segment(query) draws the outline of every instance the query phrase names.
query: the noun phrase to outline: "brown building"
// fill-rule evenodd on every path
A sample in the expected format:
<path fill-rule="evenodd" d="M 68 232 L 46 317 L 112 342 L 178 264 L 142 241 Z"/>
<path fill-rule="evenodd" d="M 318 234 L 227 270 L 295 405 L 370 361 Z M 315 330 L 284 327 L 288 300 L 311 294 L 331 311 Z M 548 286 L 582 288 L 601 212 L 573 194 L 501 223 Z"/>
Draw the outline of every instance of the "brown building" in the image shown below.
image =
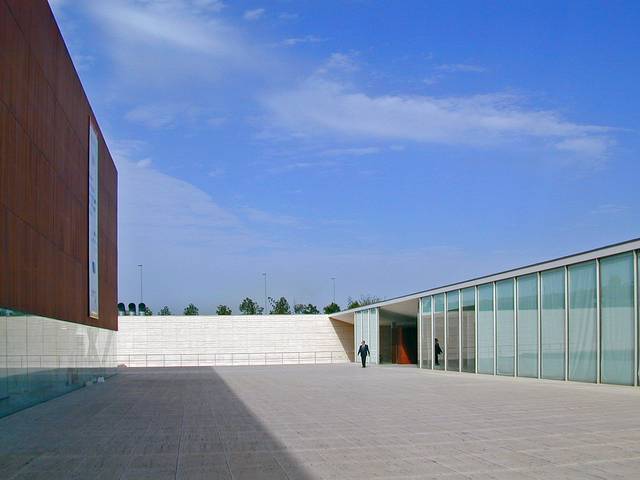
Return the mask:
<path fill-rule="evenodd" d="M 3 381 L 5 398 L 10 396 L 16 376 L 33 373 L 15 369 L 33 365 L 46 372 L 46 356 L 74 355 L 77 366 L 78 357 L 102 361 L 111 352 L 109 332 L 117 330 L 117 171 L 54 17 L 46 0 L 0 0 L 0 313 L 0 416 L 2 415 Z M 97 136 L 97 166 L 93 172 L 93 191 L 97 191 L 97 211 L 90 215 L 90 128 Z M 91 222 L 97 229 L 97 253 L 93 255 L 90 248 Z M 94 286 L 90 287 L 90 258 L 93 259 Z M 98 302 L 90 302 L 90 288 L 94 291 Z M 65 338 L 61 331 L 73 331 L 73 338 Z M 34 350 L 34 339 L 41 346 Z M 91 303 L 96 311 L 90 315 Z"/>

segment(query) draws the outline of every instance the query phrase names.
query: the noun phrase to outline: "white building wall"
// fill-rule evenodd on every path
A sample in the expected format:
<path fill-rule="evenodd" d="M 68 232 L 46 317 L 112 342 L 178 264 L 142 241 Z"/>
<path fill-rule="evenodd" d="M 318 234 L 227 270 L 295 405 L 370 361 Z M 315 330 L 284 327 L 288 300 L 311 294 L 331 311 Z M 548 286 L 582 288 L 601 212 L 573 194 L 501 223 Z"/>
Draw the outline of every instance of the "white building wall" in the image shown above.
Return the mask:
<path fill-rule="evenodd" d="M 119 330 L 117 336 L 118 364 L 133 366 L 223 365 L 314 363 L 332 363 L 347 362 L 353 360 L 353 325 L 331 319 L 326 315 L 234 315 L 230 316 L 119 316 Z"/>

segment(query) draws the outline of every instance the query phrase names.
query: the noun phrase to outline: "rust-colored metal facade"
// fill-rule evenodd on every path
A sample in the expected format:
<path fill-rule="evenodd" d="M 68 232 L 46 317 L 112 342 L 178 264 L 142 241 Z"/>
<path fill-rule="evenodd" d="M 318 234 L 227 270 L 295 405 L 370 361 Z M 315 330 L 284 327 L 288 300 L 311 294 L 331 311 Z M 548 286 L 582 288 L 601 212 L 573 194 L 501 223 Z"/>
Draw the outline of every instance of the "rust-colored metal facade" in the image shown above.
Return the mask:
<path fill-rule="evenodd" d="M 117 331 L 117 172 L 47 0 L 0 0 L 0 307 Z M 99 142 L 99 319 L 90 318 L 88 311 L 88 163 L 90 120 L 97 129 Z"/>

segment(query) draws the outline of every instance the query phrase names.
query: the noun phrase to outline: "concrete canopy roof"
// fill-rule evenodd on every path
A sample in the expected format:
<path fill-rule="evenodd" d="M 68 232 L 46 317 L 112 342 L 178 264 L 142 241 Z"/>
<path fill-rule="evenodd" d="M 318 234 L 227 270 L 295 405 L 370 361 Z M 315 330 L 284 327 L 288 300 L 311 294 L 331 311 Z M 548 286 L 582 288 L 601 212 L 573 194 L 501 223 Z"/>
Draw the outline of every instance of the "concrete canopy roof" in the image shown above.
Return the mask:
<path fill-rule="evenodd" d="M 640 238 L 634 239 L 587 251 L 529 265 L 485 276 L 479 277 L 465 281 L 446 285 L 386 300 L 369 305 L 348 310 L 331 315 L 331 318 L 348 323 L 354 323 L 354 316 L 356 312 L 372 308 L 382 308 L 399 313 L 415 315 L 418 309 L 417 303 L 421 297 L 474 286 L 505 279 L 579 263 L 595 259 L 640 249 Z"/>

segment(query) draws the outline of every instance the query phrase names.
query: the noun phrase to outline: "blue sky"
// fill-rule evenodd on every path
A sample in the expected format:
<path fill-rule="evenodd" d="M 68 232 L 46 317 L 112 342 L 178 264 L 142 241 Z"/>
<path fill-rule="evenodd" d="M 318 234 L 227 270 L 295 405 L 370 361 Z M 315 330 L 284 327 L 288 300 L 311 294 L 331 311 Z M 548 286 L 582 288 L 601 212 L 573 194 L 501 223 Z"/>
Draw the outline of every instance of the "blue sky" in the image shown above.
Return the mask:
<path fill-rule="evenodd" d="M 390 297 L 640 236 L 639 185 L 640 67 L 640 5 L 636 2 L 464 2 L 288 1 L 144 0 L 97 2 L 51 0 L 52 7 L 119 170 L 119 298 L 125 302 L 139 300 L 138 264 L 144 264 L 144 300 L 155 310 L 166 304 L 176 312 L 192 301 L 208 314 L 221 302 L 236 309 L 243 296 L 263 299 L 263 272 L 267 272 L 269 295 L 322 306 L 331 301 L 331 277 L 336 277 L 337 302 L 363 294 Z"/>

